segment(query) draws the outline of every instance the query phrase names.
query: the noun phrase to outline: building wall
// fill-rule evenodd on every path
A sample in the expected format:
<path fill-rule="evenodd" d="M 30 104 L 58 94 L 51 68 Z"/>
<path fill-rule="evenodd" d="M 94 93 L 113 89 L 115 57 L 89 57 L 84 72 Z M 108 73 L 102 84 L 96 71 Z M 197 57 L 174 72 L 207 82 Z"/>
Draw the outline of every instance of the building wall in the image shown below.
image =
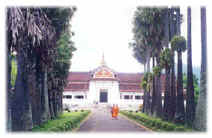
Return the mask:
<path fill-rule="evenodd" d="M 106 104 L 111 106 L 114 104 L 118 104 L 121 109 L 132 110 L 138 110 L 140 105 L 143 104 L 143 100 L 142 99 L 143 93 L 139 92 L 120 92 L 119 89 L 119 85 L 118 81 L 101 81 L 91 80 L 89 83 L 89 90 L 87 91 L 67 91 L 62 94 L 64 95 L 63 102 L 64 108 L 67 108 L 75 110 L 75 107 L 77 107 L 77 109 L 82 108 L 82 109 L 89 108 L 98 103 L 98 105 L 103 105 L 106 103 L 100 103 L 100 94 L 101 90 L 106 90 L 108 94 L 108 101 Z M 83 99 L 79 99 L 74 96 L 81 96 L 79 95 L 83 96 Z M 67 96 L 72 96 L 72 98 L 64 98 Z M 125 99 L 128 97 L 130 97 L 129 99 Z M 136 98 L 137 95 L 137 100 Z M 138 98 L 139 96 L 139 100 Z"/>
<path fill-rule="evenodd" d="M 88 98 L 89 98 L 91 103 L 98 102 L 100 104 L 101 104 L 100 101 L 100 93 L 101 89 L 104 90 L 106 90 L 108 94 L 108 104 L 118 104 L 120 99 L 119 89 L 118 85 L 119 86 L 117 81 L 90 81 L 89 86 L 89 91 Z"/>
<path fill-rule="evenodd" d="M 86 107 L 89 103 L 88 95 L 88 91 L 65 91 L 67 92 L 63 92 L 63 108 L 66 109 L 66 108 L 70 109 L 74 109 L 80 106 L 81 107 Z M 77 98 L 77 96 L 83 96 L 83 99 Z M 68 97 L 66 96 L 70 96 Z M 71 99 L 70 97 L 71 96 Z"/>

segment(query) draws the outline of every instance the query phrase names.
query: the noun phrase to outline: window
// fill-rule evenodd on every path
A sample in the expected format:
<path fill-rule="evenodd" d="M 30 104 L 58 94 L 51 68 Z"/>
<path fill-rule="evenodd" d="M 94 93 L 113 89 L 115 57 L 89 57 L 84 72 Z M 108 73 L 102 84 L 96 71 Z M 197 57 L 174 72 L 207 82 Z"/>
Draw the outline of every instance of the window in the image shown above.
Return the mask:
<path fill-rule="evenodd" d="M 142 96 L 137 95 L 136 94 L 135 99 L 140 100 L 138 99 L 142 99 Z"/>
<path fill-rule="evenodd" d="M 124 95 L 124 99 L 130 99 L 130 96 L 128 95 Z"/>
<path fill-rule="evenodd" d="M 124 99 L 128 99 L 126 100 L 130 99 L 133 99 L 133 96 L 131 95 L 124 95 Z"/>
<path fill-rule="evenodd" d="M 66 99 L 72 99 L 72 95 L 63 95 L 63 98 Z"/>
<path fill-rule="evenodd" d="M 77 95 L 76 94 L 75 99 L 83 99 L 85 97 L 82 95 Z"/>

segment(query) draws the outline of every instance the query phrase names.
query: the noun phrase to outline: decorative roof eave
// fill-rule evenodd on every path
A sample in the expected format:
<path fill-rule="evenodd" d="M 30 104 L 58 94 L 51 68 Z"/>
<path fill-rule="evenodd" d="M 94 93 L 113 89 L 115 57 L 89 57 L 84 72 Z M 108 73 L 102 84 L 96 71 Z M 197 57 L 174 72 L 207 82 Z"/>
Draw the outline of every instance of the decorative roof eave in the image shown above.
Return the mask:
<path fill-rule="evenodd" d="M 120 92 L 136 92 L 143 93 L 143 91 L 139 90 L 134 90 L 131 89 L 127 90 L 120 90 Z"/>
<path fill-rule="evenodd" d="M 118 79 L 114 78 L 94 78 L 90 79 L 90 81 L 118 81 Z"/>
<path fill-rule="evenodd" d="M 72 84 L 88 84 L 90 82 L 88 81 L 72 81 L 68 83 L 69 85 Z"/>
<path fill-rule="evenodd" d="M 69 91 L 74 92 L 83 92 L 81 91 L 85 92 L 88 92 L 90 90 L 88 89 L 64 89 L 64 92 L 71 92 Z"/>

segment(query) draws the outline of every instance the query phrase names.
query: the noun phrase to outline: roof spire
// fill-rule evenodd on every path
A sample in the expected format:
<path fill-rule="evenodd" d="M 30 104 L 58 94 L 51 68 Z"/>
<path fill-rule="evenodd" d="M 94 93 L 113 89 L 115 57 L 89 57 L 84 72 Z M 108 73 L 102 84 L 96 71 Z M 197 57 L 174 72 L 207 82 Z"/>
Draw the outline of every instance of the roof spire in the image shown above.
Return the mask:
<path fill-rule="evenodd" d="M 100 63 L 101 66 L 105 66 L 106 64 L 105 60 L 104 59 L 104 53 L 103 51 L 102 58 L 102 59 Z"/>

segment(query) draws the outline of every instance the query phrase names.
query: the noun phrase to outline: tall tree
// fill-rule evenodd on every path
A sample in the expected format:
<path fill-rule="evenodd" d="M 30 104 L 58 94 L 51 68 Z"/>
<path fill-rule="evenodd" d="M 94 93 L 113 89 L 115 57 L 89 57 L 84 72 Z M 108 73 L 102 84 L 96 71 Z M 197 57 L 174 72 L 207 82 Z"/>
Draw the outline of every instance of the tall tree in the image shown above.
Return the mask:
<path fill-rule="evenodd" d="M 30 65 L 30 57 L 32 52 L 35 48 L 39 49 L 40 48 L 46 48 L 44 47 L 39 47 L 42 40 L 45 40 L 46 43 L 48 43 L 47 47 L 51 45 L 48 41 L 52 41 L 53 36 L 54 32 L 52 32 L 51 26 L 48 21 L 43 14 L 40 9 L 36 9 L 32 8 L 33 9 L 23 8 L 9 8 L 7 11 L 7 23 L 8 41 L 12 41 L 7 43 L 8 47 L 12 47 L 17 53 L 18 72 L 15 87 L 15 91 L 13 100 L 12 105 L 12 127 L 14 131 L 29 130 L 32 128 L 32 121 L 31 100 L 30 102 L 31 96 L 29 91 L 28 82 L 28 75 L 33 66 Z M 44 27 L 47 32 L 42 32 L 39 30 L 43 30 Z M 49 36 L 48 33 L 53 34 Z"/>
<path fill-rule="evenodd" d="M 187 81 L 186 102 L 186 123 L 191 126 L 194 120 L 195 114 L 195 110 L 194 93 L 193 79 L 192 62 L 192 54 L 191 37 L 191 9 L 189 6 L 187 9 L 187 49 L 188 47 L 187 54 Z"/>
<path fill-rule="evenodd" d="M 54 103 L 58 103 L 57 105 L 58 109 L 56 113 L 62 112 L 62 91 L 66 84 L 65 80 L 68 75 L 67 71 L 71 64 L 67 62 L 70 58 L 63 57 L 62 60 L 58 60 L 57 55 L 62 52 L 57 52 L 57 47 L 63 44 L 56 44 L 56 42 L 60 37 L 63 31 L 68 30 L 70 25 L 69 22 L 76 8 L 42 8 L 8 8 L 7 13 L 7 33 L 8 37 L 7 42 L 9 55 L 13 50 L 17 52 L 17 57 L 18 69 L 17 78 L 15 84 L 15 92 L 12 99 L 12 112 L 11 110 L 12 130 L 15 131 L 23 131 L 30 130 L 34 125 L 38 125 L 48 120 L 52 116 L 52 112 L 49 108 L 51 104 L 49 101 L 51 95 L 51 91 L 50 86 L 51 82 L 56 80 L 58 83 L 54 86 L 59 88 L 55 90 L 57 94 L 55 100 L 54 98 Z M 73 56 L 70 53 L 74 51 L 72 42 L 65 40 L 66 44 L 71 45 L 69 49 L 65 48 L 66 53 L 69 53 L 69 57 Z M 52 80 L 48 79 L 48 74 L 54 74 L 54 72 L 63 72 L 59 76 L 52 75 Z M 54 64 L 60 64 L 63 68 L 53 70 L 52 71 Z M 70 37 L 72 35 L 66 35 L 66 37 Z M 64 56 L 62 53 L 60 58 Z M 8 84 L 8 91 L 10 87 Z M 65 59 L 66 63 L 63 63 Z"/>
<path fill-rule="evenodd" d="M 183 89 L 182 68 L 182 51 L 183 53 L 186 49 L 186 41 L 184 37 L 180 36 L 174 36 L 171 42 L 171 47 L 172 45 L 173 50 L 177 51 L 178 57 L 178 65 L 177 82 L 177 96 L 176 113 L 176 117 L 175 115 L 176 122 L 184 123 L 185 117 L 184 100 Z"/>
<path fill-rule="evenodd" d="M 156 8 L 142 7 L 138 7 L 135 13 L 134 24 L 134 26 L 133 31 L 136 36 L 140 36 L 138 38 L 140 39 L 147 51 L 147 56 L 146 54 L 147 60 L 147 72 L 150 72 L 150 60 L 151 56 L 155 56 L 156 58 L 157 64 L 159 64 L 159 58 L 160 52 L 163 46 L 162 41 L 164 38 L 164 8 Z M 161 95 L 160 82 L 160 76 L 156 76 L 157 79 L 156 80 L 157 85 L 155 85 L 159 88 L 156 88 L 158 94 L 160 94 L 156 96 L 160 96 Z M 156 101 L 156 106 L 162 106 L 161 100 L 160 99 L 157 103 Z M 149 103 L 149 98 L 147 98 L 147 100 L 144 100 L 144 104 L 145 102 Z M 150 113 L 150 109 L 147 109 L 147 112 Z M 155 109 L 159 109 L 161 108 L 155 107 Z M 156 111 L 159 112 L 159 111 L 160 110 Z M 154 53 L 155 55 L 152 54 Z M 151 96 L 146 96 L 149 97 Z"/>
<path fill-rule="evenodd" d="M 172 58 L 172 51 L 168 48 L 167 48 L 163 50 L 160 56 L 160 64 L 162 68 L 165 68 L 166 79 L 165 80 L 165 89 L 164 96 L 165 94 L 164 100 L 163 117 L 166 120 L 170 120 L 170 114 L 171 106 L 170 102 L 171 103 L 170 99 L 171 97 L 170 81 L 171 83 L 170 78 L 170 73 L 171 67 L 173 63 L 171 62 L 173 61 Z"/>
<path fill-rule="evenodd" d="M 172 48 L 172 52 L 173 58 L 172 57 L 173 62 L 172 60 L 173 63 L 171 69 L 171 86 L 170 101 L 171 102 L 170 105 L 171 106 L 170 111 L 170 115 L 169 115 L 171 120 L 173 120 L 175 116 L 176 108 L 176 84 L 175 69 L 175 52 Z M 170 8 L 169 11 L 169 21 L 170 21 L 169 25 L 170 29 L 169 34 L 170 34 L 169 41 L 171 41 L 171 40 L 175 34 L 176 34 L 174 30 L 176 30 L 173 28 L 176 28 L 175 21 L 176 23 L 176 17 L 175 17 L 176 15 L 174 13 L 174 8 Z"/>
<path fill-rule="evenodd" d="M 207 127 L 207 33 L 206 24 L 206 9 L 205 7 L 201 7 L 201 51 L 201 71 L 200 88 L 200 93 L 197 106 L 196 109 L 196 113 L 195 117 L 194 126 L 195 128 L 201 131 L 206 131 Z"/>

